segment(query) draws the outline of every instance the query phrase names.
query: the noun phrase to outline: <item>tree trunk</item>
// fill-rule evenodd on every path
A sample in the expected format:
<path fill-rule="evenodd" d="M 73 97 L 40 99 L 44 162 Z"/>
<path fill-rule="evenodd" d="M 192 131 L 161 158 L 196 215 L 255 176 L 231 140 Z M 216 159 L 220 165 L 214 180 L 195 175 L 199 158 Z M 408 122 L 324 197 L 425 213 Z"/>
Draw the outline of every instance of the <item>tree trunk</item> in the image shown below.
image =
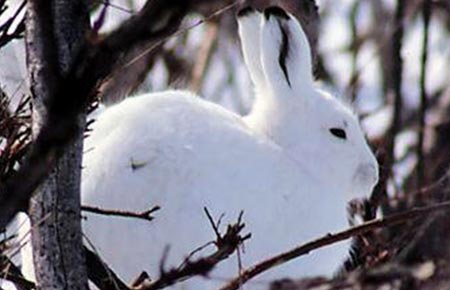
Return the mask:
<path fill-rule="evenodd" d="M 85 267 L 85 261 L 82 248 L 82 239 L 80 217 L 80 179 L 83 133 L 81 129 L 76 141 L 71 144 L 50 175 L 30 202 L 30 215 L 32 226 L 32 242 L 36 281 L 39 289 L 87 289 L 87 277 Z M 33 98 L 33 134 L 35 138 L 42 124 L 46 120 L 49 101 L 54 95 L 56 85 L 68 71 L 79 50 L 85 45 L 85 38 L 89 22 L 87 8 L 84 1 L 62 0 L 32 0 L 27 2 L 26 43 L 30 91 Z M 80 128 L 84 128 L 84 115 L 79 121 Z"/>

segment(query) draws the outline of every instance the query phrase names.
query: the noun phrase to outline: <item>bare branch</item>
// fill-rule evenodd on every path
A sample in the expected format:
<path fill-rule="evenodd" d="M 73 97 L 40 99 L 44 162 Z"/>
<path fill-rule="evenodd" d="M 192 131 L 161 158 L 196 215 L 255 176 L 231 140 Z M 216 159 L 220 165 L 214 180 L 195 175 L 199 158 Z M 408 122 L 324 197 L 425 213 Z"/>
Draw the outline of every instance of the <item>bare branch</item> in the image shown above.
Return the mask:
<path fill-rule="evenodd" d="M 100 259 L 100 257 L 90 250 L 88 248 L 84 247 L 88 277 L 90 281 L 96 285 L 99 289 L 104 290 L 130 290 L 130 288 L 107 266 L 105 262 Z"/>
<path fill-rule="evenodd" d="M 380 171 L 380 180 L 373 193 L 372 199 L 375 204 L 378 204 L 387 197 L 386 190 L 387 182 L 392 173 L 392 167 L 395 161 L 394 150 L 396 138 L 401 125 L 403 104 L 403 99 L 401 90 L 402 86 L 402 82 L 403 60 L 401 54 L 402 45 L 403 41 L 404 27 L 405 0 L 398 0 L 393 24 L 392 45 L 390 50 L 391 54 L 392 63 L 389 74 L 393 78 L 387 89 L 387 97 L 393 97 L 393 116 L 391 124 L 387 134 L 385 147 L 386 153 L 386 159 Z"/>
<path fill-rule="evenodd" d="M 208 256 L 200 258 L 194 261 L 185 260 L 181 265 L 182 266 L 161 273 L 161 277 L 157 280 L 146 285 L 137 286 L 136 288 L 140 290 L 153 290 L 162 289 L 197 275 L 205 275 L 211 271 L 217 264 L 226 259 L 246 240 L 250 238 L 250 234 L 242 236 L 241 233 L 245 225 L 242 221 L 242 212 L 238 219 L 237 223 L 228 226 L 226 233 L 223 236 L 219 234 L 215 243 L 217 250 L 212 254 Z"/>
<path fill-rule="evenodd" d="M 417 167 L 417 190 L 420 190 L 425 184 L 425 176 L 424 172 L 425 166 L 424 149 L 425 127 L 425 121 L 426 113 L 428 106 L 427 94 L 426 87 L 427 68 L 428 52 L 429 26 L 431 13 L 431 5 L 430 1 L 426 0 L 422 3 L 423 7 L 422 12 L 424 26 L 423 33 L 423 39 L 421 61 L 420 84 L 420 98 L 419 121 L 418 135 L 417 154 L 417 158 L 418 162 Z"/>
<path fill-rule="evenodd" d="M 16 25 L 15 29 L 11 32 L 9 31 L 12 26 L 17 20 L 24 9 L 26 1 L 22 1 L 22 2 L 12 16 L 2 24 L 0 26 L 0 48 L 8 44 L 11 40 L 21 38 L 25 29 L 24 21 L 26 17 L 22 17 Z M 3 8 L 6 10 L 6 7 L 4 8 L 5 2 L 1 0 L 0 7 L 0 16 L 4 12 Z"/>
<path fill-rule="evenodd" d="M 197 59 L 191 73 L 190 88 L 193 92 L 197 93 L 200 91 L 201 85 L 208 67 L 213 51 L 215 44 L 216 44 L 219 30 L 218 23 L 214 22 L 208 22 L 207 25 L 207 29 L 203 38 L 203 42 L 198 51 L 196 58 Z"/>
<path fill-rule="evenodd" d="M 358 29 L 357 17 L 359 9 L 361 2 L 357 1 L 352 5 L 351 10 L 349 17 L 349 24 L 351 32 L 352 39 L 351 40 L 350 48 L 352 60 L 351 61 L 352 71 L 350 79 L 346 89 L 351 97 L 353 103 L 357 98 L 357 94 L 359 89 L 360 83 L 361 72 L 358 68 L 358 59 L 361 46 L 361 42 Z"/>
<path fill-rule="evenodd" d="M 109 216 L 125 217 L 142 219 L 147 221 L 151 221 L 155 218 L 151 215 L 156 211 L 160 210 L 160 206 L 155 206 L 147 210 L 140 212 L 125 211 L 121 210 L 110 209 L 106 209 L 97 207 L 89 206 L 85 205 L 81 207 L 82 211 Z"/>
<path fill-rule="evenodd" d="M 375 229 L 404 223 L 423 216 L 440 211 L 450 210 L 450 201 L 426 207 L 416 208 L 397 214 L 367 222 L 355 227 L 333 234 L 328 234 L 323 237 L 306 243 L 289 251 L 279 254 L 253 266 L 252 266 L 241 272 L 239 276 L 220 288 L 220 290 L 237 290 L 241 284 L 246 282 L 260 274 L 274 267 L 285 263 L 293 259 L 307 254 L 312 251 L 352 237 L 364 234 Z"/>
<path fill-rule="evenodd" d="M 144 272 L 130 288 L 122 281 L 118 277 L 95 253 L 85 247 L 89 279 L 100 289 L 104 290 L 108 289 L 127 290 L 133 289 L 138 290 L 151 290 L 162 289 L 198 275 L 207 275 L 217 264 L 226 259 L 246 240 L 250 238 L 250 234 L 242 236 L 241 233 L 245 225 L 242 222 L 242 212 L 238 219 L 237 223 L 228 226 L 226 233 L 223 236 L 219 234 L 215 243 L 217 250 L 213 253 L 205 257 L 198 258 L 197 260 L 191 261 L 192 253 L 187 257 L 180 266 L 165 272 L 163 265 L 161 271 L 160 278 L 152 282 L 147 279 L 148 275 Z"/>
<path fill-rule="evenodd" d="M 20 290 L 31 290 L 36 288 L 35 283 L 32 282 L 24 278 L 19 269 L 14 265 L 10 262 L 3 270 L 1 274 L 1 279 L 3 279 L 12 282 L 17 289 Z"/>
<path fill-rule="evenodd" d="M 18 290 L 28 290 L 35 289 L 35 284 L 32 282 L 25 279 L 22 274 L 20 270 L 7 256 L 0 253 L 0 279 L 8 280 L 13 283 Z M 7 241 L 3 240 L 0 243 L 0 250 L 2 250 L 3 245 L 1 245 Z M 15 237 L 11 237 L 12 240 Z"/>
<path fill-rule="evenodd" d="M 0 90 L 0 137 L 4 138 L 5 144 L 0 150 L 0 180 L 2 181 L 11 176 L 17 169 L 17 164 L 20 164 L 23 157 L 28 150 L 31 137 L 30 118 L 29 106 L 30 104 L 30 98 L 22 97 L 14 112 L 10 112 L 10 103 L 8 98 L 5 93 Z"/>

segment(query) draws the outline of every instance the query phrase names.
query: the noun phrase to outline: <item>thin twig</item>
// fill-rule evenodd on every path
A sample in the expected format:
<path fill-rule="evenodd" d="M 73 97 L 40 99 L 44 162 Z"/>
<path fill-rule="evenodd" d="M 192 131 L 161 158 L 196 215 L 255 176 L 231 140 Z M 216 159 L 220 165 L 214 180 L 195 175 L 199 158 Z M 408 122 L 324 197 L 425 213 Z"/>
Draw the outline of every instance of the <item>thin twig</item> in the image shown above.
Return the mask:
<path fill-rule="evenodd" d="M 360 42 L 358 30 L 358 24 L 357 22 L 359 9 L 361 1 L 356 1 L 352 6 L 349 19 L 349 25 L 351 29 L 351 36 L 352 38 L 350 47 L 351 53 L 351 71 L 352 69 L 351 77 L 347 86 L 347 90 L 350 94 L 352 102 L 356 100 L 359 87 L 360 77 L 358 66 L 358 58 L 360 50 L 361 43 Z"/>
<path fill-rule="evenodd" d="M 147 282 L 142 285 L 137 286 L 136 289 L 143 290 L 151 290 L 162 289 L 185 280 L 194 276 L 205 275 L 211 271 L 217 264 L 226 259 L 235 252 L 238 247 L 246 240 L 250 238 L 251 234 L 241 235 L 241 233 L 245 225 L 242 221 L 242 213 L 240 213 L 237 223 L 228 226 L 225 235 L 219 235 L 215 243 L 217 250 L 210 255 L 198 259 L 194 261 L 189 261 L 185 260 L 181 266 L 170 270 L 162 272 L 160 278 L 150 283 Z"/>
<path fill-rule="evenodd" d="M 401 51 L 403 42 L 404 26 L 405 0 L 398 0 L 394 20 L 393 26 L 391 54 L 392 62 L 391 71 L 389 72 L 392 77 L 392 82 L 389 82 L 389 86 L 387 89 L 387 97 L 393 96 L 393 115 L 391 124 L 386 136 L 386 144 L 385 146 L 386 154 L 383 166 L 380 171 L 380 180 L 376 187 L 372 196 L 372 200 L 376 206 L 380 204 L 383 199 L 387 198 L 386 189 L 388 181 L 392 174 L 392 168 L 395 161 L 395 156 L 394 151 L 396 138 L 401 126 L 403 104 L 402 91 L 401 93 L 402 83 L 403 61 L 401 54 Z"/>
<path fill-rule="evenodd" d="M 104 290 L 108 289 L 113 290 L 130 290 L 130 288 L 115 274 L 97 254 L 85 247 L 84 248 L 86 260 L 87 270 L 89 280 L 96 285 L 99 289 Z"/>
<path fill-rule="evenodd" d="M 35 289 L 35 284 L 32 282 L 24 278 L 20 270 L 9 258 L 4 255 L 0 255 L 0 279 L 7 280 L 13 283 L 18 290 L 28 290 Z"/>
<path fill-rule="evenodd" d="M 188 255 L 180 265 L 178 268 L 182 268 L 183 267 L 191 261 L 194 256 L 198 253 L 204 250 L 208 247 L 212 245 L 214 245 L 214 241 L 210 241 L 198 247 L 189 253 Z"/>
<path fill-rule="evenodd" d="M 98 33 L 102 26 L 104 25 L 107 13 L 108 7 L 110 3 L 110 1 L 109 0 L 105 0 L 103 3 L 103 7 L 101 8 L 100 13 L 96 20 L 94 22 L 92 26 L 92 31 L 96 33 Z"/>
<path fill-rule="evenodd" d="M 19 6 L 15 12 L 5 23 L 1 24 L 0 29 L 0 48 L 7 44 L 14 39 L 17 39 L 22 37 L 24 31 L 25 25 L 24 26 L 25 19 L 24 15 L 17 24 L 14 30 L 10 33 L 8 33 L 8 32 L 12 25 L 19 17 L 19 16 L 24 9 L 25 7 L 26 1 L 23 1 Z M 1 11 L 0 14 L 1 16 Z"/>
<path fill-rule="evenodd" d="M 160 206 L 155 206 L 147 210 L 140 212 L 127 211 L 111 209 L 107 209 L 91 206 L 83 205 L 81 208 L 82 211 L 109 216 L 116 216 L 121 217 L 136 218 L 151 221 L 155 218 L 151 215 L 156 211 L 160 210 Z"/>
<path fill-rule="evenodd" d="M 218 226 L 214 221 L 214 220 L 207 207 L 204 207 L 204 211 L 213 230 L 216 236 L 216 239 L 220 239 L 220 232 Z"/>
<path fill-rule="evenodd" d="M 226 259 L 238 248 L 241 243 L 250 238 L 250 234 L 244 235 L 240 235 L 245 225 L 242 222 L 242 215 L 241 213 L 236 224 L 229 225 L 224 235 L 219 234 L 218 238 L 214 243 L 217 248 L 215 252 L 208 256 L 192 261 L 187 257 L 180 266 L 166 271 L 162 262 L 160 272 L 160 278 L 151 282 L 147 279 L 148 275 L 145 273 L 141 274 L 139 279 L 131 287 L 127 286 L 99 256 L 85 247 L 89 279 L 101 290 L 111 289 L 120 290 L 151 290 L 162 289 L 198 275 L 207 275 L 217 264 Z M 161 260 L 165 261 L 165 253 Z"/>
<path fill-rule="evenodd" d="M 190 84 L 190 90 L 196 93 L 199 93 L 201 86 L 203 80 L 213 53 L 214 48 L 216 44 L 219 30 L 218 23 L 214 22 L 208 22 L 202 44 L 199 49 L 197 55 L 195 64 L 192 70 Z"/>
<path fill-rule="evenodd" d="M 391 168 L 395 160 L 394 151 L 396 137 L 401 125 L 403 103 L 403 99 L 401 90 L 402 86 L 402 82 L 403 60 L 401 55 L 402 43 L 403 43 L 404 27 L 403 21 L 404 21 L 405 0 L 398 0 L 397 5 L 394 22 L 394 30 L 392 36 L 392 62 L 393 60 L 392 70 L 393 86 L 390 91 L 394 95 L 393 116 L 391 126 L 388 133 L 388 144 L 387 153 L 388 153 L 386 165 L 389 171 L 388 175 L 391 176 Z"/>
<path fill-rule="evenodd" d="M 130 9 L 115 3 L 112 3 L 108 0 L 104 0 L 100 2 L 105 6 L 109 6 L 117 10 L 131 15 L 134 14 L 134 11 Z"/>
<path fill-rule="evenodd" d="M 431 7 L 430 0 L 424 0 L 423 3 L 422 12 L 424 28 L 423 31 L 423 42 L 421 60 L 420 85 L 420 97 L 419 120 L 418 136 L 417 153 L 417 190 L 421 191 L 420 190 L 424 185 L 425 179 L 424 170 L 425 166 L 424 151 L 425 125 L 426 112 L 428 107 L 426 84 L 427 71 L 426 69 L 427 65 L 428 53 L 429 25 L 431 13 Z"/>
<path fill-rule="evenodd" d="M 241 3 L 241 0 L 238 0 L 212 13 L 207 17 L 204 18 L 185 28 L 177 30 L 177 31 L 170 36 L 171 37 L 175 37 L 185 33 L 190 30 L 205 23 L 205 22 L 210 20 L 237 6 Z M 166 41 L 167 39 L 167 38 L 148 46 L 148 48 L 146 49 L 140 54 L 125 64 L 124 66 L 128 66 L 131 65 L 147 54 L 151 52 L 163 42 L 161 41 Z"/>
<path fill-rule="evenodd" d="M 307 254 L 310 252 L 347 239 L 356 236 L 362 235 L 370 231 L 380 228 L 404 223 L 416 218 L 438 211 L 449 210 L 450 208 L 450 201 L 445 202 L 425 207 L 416 208 L 397 214 L 396 214 L 364 223 L 360 225 L 334 234 L 328 234 L 318 239 L 306 243 L 286 252 L 279 254 L 252 266 L 243 271 L 240 275 L 232 280 L 219 289 L 221 290 L 237 290 L 241 284 L 246 282 L 264 272 L 294 259 Z"/>
<path fill-rule="evenodd" d="M 203 209 L 212 228 L 216 237 L 216 241 L 210 241 L 200 246 L 189 253 L 188 255 L 180 265 L 178 268 L 179 269 L 186 266 L 186 264 L 190 263 L 192 257 L 206 248 L 212 245 L 216 245 L 216 247 L 221 247 L 218 244 L 221 239 L 223 239 L 222 235 L 220 233 L 220 225 L 223 218 L 225 214 L 223 212 L 219 217 L 219 219 L 215 223 L 214 219 L 206 206 Z M 242 218 L 243 212 L 241 212 L 238 218 L 237 224 L 241 224 Z"/>

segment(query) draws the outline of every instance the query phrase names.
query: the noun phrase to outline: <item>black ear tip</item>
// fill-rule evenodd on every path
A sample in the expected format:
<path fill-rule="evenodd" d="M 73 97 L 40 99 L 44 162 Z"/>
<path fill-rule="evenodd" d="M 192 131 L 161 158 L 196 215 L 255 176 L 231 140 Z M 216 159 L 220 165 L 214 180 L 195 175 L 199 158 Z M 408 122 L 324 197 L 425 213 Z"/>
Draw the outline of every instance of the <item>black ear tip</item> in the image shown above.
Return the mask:
<path fill-rule="evenodd" d="M 271 17 L 269 16 L 273 16 L 281 18 L 288 20 L 290 19 L 289 15 L 281 8 L 277 6 L 270 6 L 264 10 L 264 15 L 267 20 Z"/>
<path fill-rule="evenodd" d="M 248 15 L 253 13 L 257 11 L 252 7 L 250 6 L 245 6 L 244 8 L 240 9 L 237 13 L 237 17 L 239 18 L 243 17 L 248 16 Z"/>

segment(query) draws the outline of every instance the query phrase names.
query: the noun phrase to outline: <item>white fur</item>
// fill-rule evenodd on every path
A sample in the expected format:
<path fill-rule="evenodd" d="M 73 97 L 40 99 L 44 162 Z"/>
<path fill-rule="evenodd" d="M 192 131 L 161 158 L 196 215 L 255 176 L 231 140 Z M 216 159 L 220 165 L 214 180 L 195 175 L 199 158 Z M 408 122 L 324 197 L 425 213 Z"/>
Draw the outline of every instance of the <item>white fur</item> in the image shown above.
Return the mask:
<path fill-rule="evenodd" d="M 215 237 L 203 210 L 205 205 L 215 217 L 225 212 L 225 222 L 235 222 L 240 210 L 244 210 L 245 229 L 253 235 L 245 246 L 245 252 L 242 256 L 244 267 L 308 240 L 346 227 L 346 204 L 350 199 L 369 195 L 378 178 L 377 163 L 365 141 L 356 116 L 338 100 L 315 88 L 312 81 L 310 52 L 305 35 L 297 21 L 270 17 L 267 21 L 259 13 L 254 12 L 239 19 L 239 29 L 245 60 L 257 93 L 255 104 L 249 116 L 243 118 L 221 107 L 181 91 L 170 91 L 129 98 L 119 104 L 106 109 L 92 126 L 94 130 L 85 143 L 85 148 L 82 190 L 83 203 L 108 208 L 117 208 L 139 211 L 158 204 L 163 209 L 155 214 L 155 220 L 150 222 L 90 215 L 84 223 L 84 231 L 105 260 L 128 282 L 141 271 L 146 270 L 154 277 L 158 276 L 161 259 L 165 246 L 170 245 L 167 266 L 177 265 L 192 250 Z M 262 275 L 259 282 L 287 276 L 296 277 L 315 274 L 331 274 L 347 255 L 348 243 L 342 243 L 316 252 Z M 232 257 L 214 270 L 209 280 L 196 279 L 184 285 L 190 289 L 206 289 L 205 280 L 215 284 L 238 274 L 236 258 Z M 289 86 L 279 66 L 280 27 L 289 32 L 289 50 L 287 67 L 291 82 Z M 346 130 L 348 140 L 342 140 L 332 135 L 328 130 L 339 126 Z M 268 286 L 263 283 L 254 283 L 255 288 Z M 202 255 L 214 249 L 209 247 Z"/>

